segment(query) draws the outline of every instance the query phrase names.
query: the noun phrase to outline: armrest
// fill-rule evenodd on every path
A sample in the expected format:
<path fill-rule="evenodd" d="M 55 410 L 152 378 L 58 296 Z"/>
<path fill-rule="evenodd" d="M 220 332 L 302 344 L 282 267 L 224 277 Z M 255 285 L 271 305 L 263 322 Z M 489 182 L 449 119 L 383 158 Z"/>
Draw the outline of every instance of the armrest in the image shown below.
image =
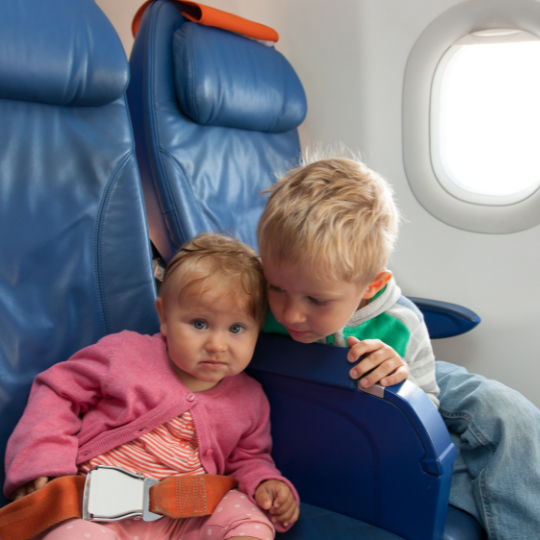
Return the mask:
<path fill-rule="evenodd" d="M 343 348 L 317 344 L 301 344 L 283 336 L 261 334 L 249 372 L 261 383 L 270 401 L 274 458 L 278 467 L 296 486 L 304 502 L 366 522 L 404 537 L 427 540 L 441 536 L 444 530 L 455 451 L 441 417 L 425 393 L 409 381 L 386 389 L 380 388 L 376 395 L 360 391 L 348 375 L 350 367 Z"/>
<path fill-rule="evenodd" d="M 445 338 L 459 335 L 467 332 L 473 329 L 481 322 L 481 318 L 474 312 L 466 308 L 456 304 L 433 300 L 414 297 L 408 297 L 420 310 L 423 313 L 426 325 L 431 339 Z"/>

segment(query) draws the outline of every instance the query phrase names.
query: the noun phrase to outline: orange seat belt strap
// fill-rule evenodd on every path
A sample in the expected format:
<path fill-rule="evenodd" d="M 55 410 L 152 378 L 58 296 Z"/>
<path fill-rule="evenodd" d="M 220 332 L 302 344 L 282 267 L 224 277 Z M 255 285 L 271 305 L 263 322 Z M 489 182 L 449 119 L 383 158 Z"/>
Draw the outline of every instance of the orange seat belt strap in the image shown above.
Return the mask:
<path fill-rule="evenodd" d="M 85 476 L 65 476 L 54 479 L 38 490 L 0 509 L 0 540 L 28 540 L 56 524 L 71 518 L 82 518 L 82 510 Z M 162 480 L 150 488 L 149 510 L 153 513 L 175 518 L 196 517 L 211 514 L 219 502 L 227 492 L 239 484 L 233 477 L 204 474 L 193 476 L 172 476 Z"/>
<path fill-rule="evenodd" d="M 65 476 L 54 479 L 36 491 L 3 507 L 0 511 L 0 540 L 27 540 L 58 523 L 71 518 L 80 518 L 82 514 L 82 503 L 85 481 L 85 476 Z"/>
<path fill-rule="evenodd" d="M 151 512 L 173 518 L 202 516 L 211 514 L 220 501 L 227 492 L 237 486 L 238 482 L 233 477 L 204 474 L 192 476 L 172 476 L 164 479 L 150 488 L 150 501 L 149 508 Z"/>
<path fill-rule="evenodd" d="M 265 41 L 277 42 L 280 39 L 278 33 L 273 29 L 269 27 L 224 11 L 195 2 L 186 0 L 176 0 L 182 9 L 181 14 L 189 20 L 203 25 L 216 27 L 236 33 L 254 39 Z M 141 20 L 147 7 L 151 4 L 153 0 L 149 0 L 140 6 L 133 19 L 132 24 L 132 32 L 134 38 L 136 34 Z"/>

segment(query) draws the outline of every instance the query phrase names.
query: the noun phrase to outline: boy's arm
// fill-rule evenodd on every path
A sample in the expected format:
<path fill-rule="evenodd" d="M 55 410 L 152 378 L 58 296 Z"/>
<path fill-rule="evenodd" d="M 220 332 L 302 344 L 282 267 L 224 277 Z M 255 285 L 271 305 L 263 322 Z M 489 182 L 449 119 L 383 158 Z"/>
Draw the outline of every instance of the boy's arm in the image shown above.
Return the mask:
<path fill-rule="evenodd" d="M 427 328 L 422 320 L 418 320 L 416 325 L 410 329 L 404 359 L 391 346 L 378 339 L 366 339 L 362 341 L 354 337 L 348 337 L 347 344 L 350 348 L 347 359 L 351 362 L 357 361 L 360 357 L 364 356 L 360 363 L 351 369 L 350 376 L 355 379 L 360 377 L 359 385 L 366 387 L 378 383 L 385 387 L 397 384 L 407 378 L 424 390 L 438 409 L 439 403 L 438 399 L 439 389 L 435 377 L 435 361 Z"/>
<path fill-rule="evenodd" d="M 361 361 L 348 372 L 353 379 L 359 379 L 358 384 L 361 387 L 366 388 L 378 383 L 383 386 L 391 386 L 401 382 L 409 377 L 409 368 L 407 364 L 393 348 L 379 339 L 366 339 L 361 341 L 356 337 L 351 336 L 347 338 L 347 345 L 350 349 L 347 358 L 349 362 L 356 362 L 359 358 L 363 357 Z"/>
<path fill-rule="evenodd" d="M 5 461 L 6 471 L 6 480 L 3 493 L 8 497 L 19 487 L 41 477 L 53 477 L 77 474 L 76 460 L 79 444 L 77 435 L 81 428 L 82 416 L 89 408 L 95 406 L 101 397 L 101 383 L 107 372 L 107 362 L 102 353 L 97 350 L 95 345 L 78 352 L 68 361 L 57 364 L 37 376 L 32 386 L 27 406 L 8 442 Z"/>
<path fill-rule="evenodd" d="M 438 409 L 439 403 L 438 397 L 440 390 L 436 381 L 435 368 L 435 359 L 428 331 L 423 319 L 411 334 L 411 336 L 405 356 L 405 361 L 408 365 L 410 370 L 409 380 L 424 390 Z"/>

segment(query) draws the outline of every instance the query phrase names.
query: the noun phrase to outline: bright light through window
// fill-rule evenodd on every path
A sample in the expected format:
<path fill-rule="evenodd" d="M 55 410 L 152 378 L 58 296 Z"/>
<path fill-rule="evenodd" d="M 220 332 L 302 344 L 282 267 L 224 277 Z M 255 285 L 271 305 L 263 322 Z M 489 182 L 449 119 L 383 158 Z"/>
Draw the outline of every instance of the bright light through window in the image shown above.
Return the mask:
<path fill-rule="evenodd" d="M 442 184 L 458 198 L 482 204 L 512 204 L 530 195 L 540 184 L 540 40 L 520 42 L 456 45 L 449 50 L 438 69 L 432 95 L 432 158 L 435 171 Z"/>

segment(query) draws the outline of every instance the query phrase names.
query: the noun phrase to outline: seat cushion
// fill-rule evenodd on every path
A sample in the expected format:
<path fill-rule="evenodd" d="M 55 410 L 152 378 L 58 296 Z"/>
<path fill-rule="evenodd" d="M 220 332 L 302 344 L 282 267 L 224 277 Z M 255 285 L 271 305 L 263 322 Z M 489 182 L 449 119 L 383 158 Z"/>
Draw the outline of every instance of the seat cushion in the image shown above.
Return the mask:
<path fill-rule="evenodd" d="M 403 538 L 392 533 L 378 528 L 363 522 L 326 510 L 307 504 L 302 503 L 299 521 L 287 532 L 276 537 L 280 540 L 403 540 Z"/>

